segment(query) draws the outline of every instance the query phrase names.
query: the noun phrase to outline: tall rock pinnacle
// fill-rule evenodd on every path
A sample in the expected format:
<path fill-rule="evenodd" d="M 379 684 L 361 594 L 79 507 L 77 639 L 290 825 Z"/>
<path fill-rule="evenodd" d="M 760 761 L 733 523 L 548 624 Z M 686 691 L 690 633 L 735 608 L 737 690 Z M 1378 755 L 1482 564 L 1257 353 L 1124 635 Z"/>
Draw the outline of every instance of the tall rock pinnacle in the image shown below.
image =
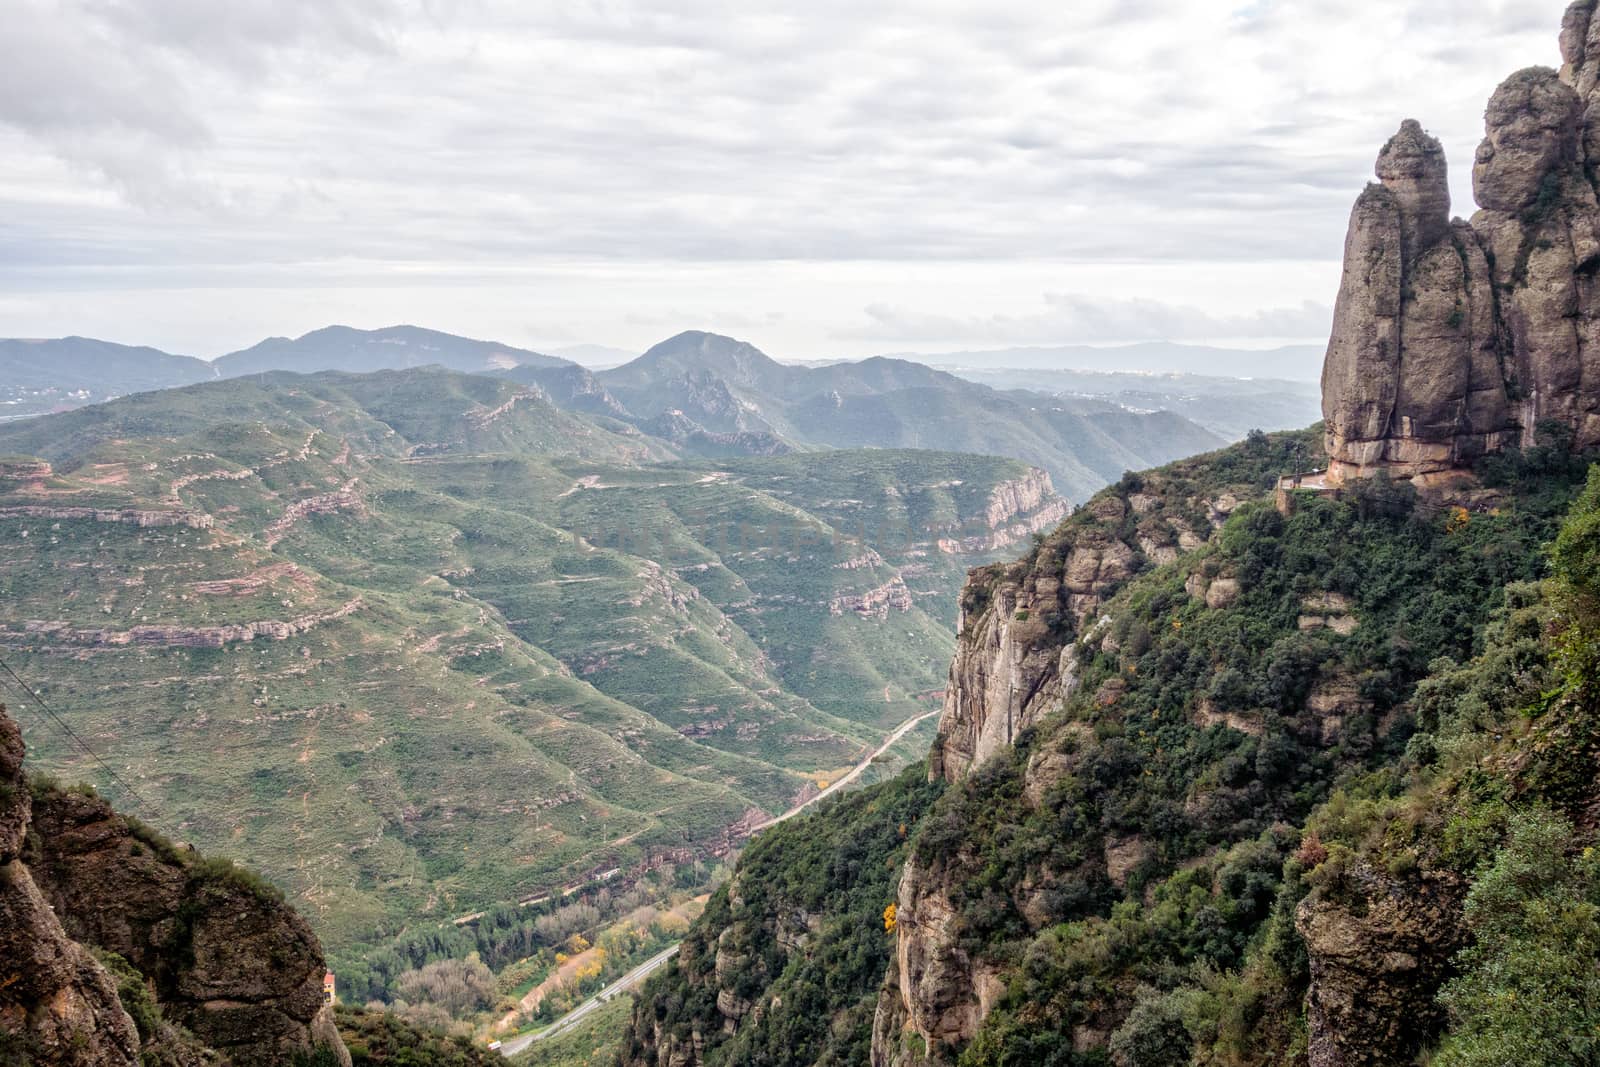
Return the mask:
<path fill-rule="evenodd" d="M 1399 207 L 1405 250 L 1414 257 L 1448 236 L 1450 199 L 1446 158 L 1441 142 L 1426 133 L 1417 120 L 1407 119 L 1381 151 L 1375 169 L 1384 189 L 1393 195 Z"/>
<path fill-rule="evenodd" d="M 1345 266 L 1322 383 L 1329 452 L 1336 480 L 1386 468 L 1406 477 L 1450 470 L 1491 446 L 1476 416 L 1502 421 L 1504 390 L 1493 351 L 1495 327 L 1488 263 L 1465 224 L 1450 222 L 1447 166 L 1441 144 L 1408 119 L 1384 148 L 1375 167 L 1382 184 L 1369 186 L 1354 206 L 1345 252 Z"/>
<path fill-rule="evenodd" d="M 1464 469 L 1483 453 L 1534 442 L 1542 432 L 1561 426 L 1581 448 L 1600 444 L 1600 209 L 1595 182 L 1600 173 L 1600 0 L 1578 0 L 1567 12 L 1561 35 L 1564 69 L 1532 68 L 1515 73 L 1493 94 L 1486 113 L 1486 137 L 1477 150 L 1473 171 L 1474 196 L 1481 207 L 1470 224 L 1451 219 L 1445 151 L 1415 120 L 1407 120 L 1378 156 L 1377 177 L 1356 202 L 1346 243 L 1344 270 L 1322 382 L 1331 478 L 1336 482 L 1385 470 L 1397 476 L 1426 479 Z"/>

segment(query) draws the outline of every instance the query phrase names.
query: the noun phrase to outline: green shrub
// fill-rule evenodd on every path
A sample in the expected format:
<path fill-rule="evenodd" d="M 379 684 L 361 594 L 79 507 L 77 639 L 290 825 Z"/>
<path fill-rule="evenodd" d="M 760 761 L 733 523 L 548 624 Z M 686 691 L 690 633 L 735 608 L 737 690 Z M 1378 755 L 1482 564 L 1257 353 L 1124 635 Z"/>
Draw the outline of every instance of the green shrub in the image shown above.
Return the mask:
<path fill-rule="evenodd" d="M 241 890 L 269 903 L 282 903 L 284 899 L 283 891 L 265 878 L 225 857 L 209 857 L 196 860 L 191 869 L 191 877 L 202 885 L 207 883 Z"/>
<path fill-rule="evenodd" d="M 1575 858 L 1568 853 L 1575 833 L 1569 822 L 1547 811 L 1535 810 L 1513 816 L 1507 841 L 1488 870 L 1474 883 L 1466 903 L 1466 921 L 1476 941 L 1456 959 L 1462 973 L 1445 987 L 1439 998 L 1451 1015 L 1451 1032 L 1434 1062 L 1440 1067 L 1499 1067 L 1506 1064 L 1588 1064 L 1600 1059 L 1600 863 L 1591 847 Z"/>
<path fill-rule="evenodd" d="M 1185 993 L 1163 993 L 1146 985 L 1137 991 L 1133 1008 L 1124 1022 L 1111 1037 L 1108 1048 L 1116 1067 L 1186 1067 L 1191 1061 L 1194 1043 L 1185 1021 Z"/>
<path fill-rule="evenodd" d="M 144 976 L 123 957 L 112 952 L 93 949 L 93 954 L 117 982 L 117 995 L 123 1009 L 133 1021 L 142 1042 L 149 1042 L 158 1032 L 162 1018 L 161 1010 Z"/>

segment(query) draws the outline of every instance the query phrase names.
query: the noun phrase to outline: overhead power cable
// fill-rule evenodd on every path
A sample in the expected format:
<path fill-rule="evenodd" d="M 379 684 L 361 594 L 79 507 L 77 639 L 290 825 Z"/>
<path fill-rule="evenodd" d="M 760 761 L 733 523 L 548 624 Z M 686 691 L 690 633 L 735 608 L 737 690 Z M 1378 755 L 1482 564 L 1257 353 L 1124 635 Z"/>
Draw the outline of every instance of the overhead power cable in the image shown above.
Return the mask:
<path fill-rule="evenodd" d="M 155 806 L 148 801 L 113 768 L 56 713 L 31 686 L 18 675 L 4 659 L 0 656 L 0 670 L 12 680 L 78 748 L 86 754 L 114 781 L 137 802 L 147 815 L 154 816 L 156 812 Z"/>

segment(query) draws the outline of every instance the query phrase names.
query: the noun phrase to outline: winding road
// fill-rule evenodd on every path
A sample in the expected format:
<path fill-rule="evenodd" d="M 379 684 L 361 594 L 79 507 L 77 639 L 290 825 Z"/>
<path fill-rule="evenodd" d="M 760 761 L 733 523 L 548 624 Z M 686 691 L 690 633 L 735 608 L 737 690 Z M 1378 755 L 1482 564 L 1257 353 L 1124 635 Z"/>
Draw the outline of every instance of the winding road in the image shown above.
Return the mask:
<path fill-rule="evenodd" d="M 791 819 L 812 805 L 842 789 L 862 774 L 873 762 L 918 725 L 928 719 L 940 715 L 941 711 L 935 710 L 915 717 L 903 723 L 875 750 L 846 775 L 815 796 L 778 816 L 752 827 L 751 836 L 760 831 Z"/>
<path fill-rule="evenodd" d="M 523 1051 L 535 1042 L 558 1036 L 580 1023 L 604 1004 L 637 985 L 676 955 L 680 945 L 674 944 L 628 972 L 542 1031 L 505 1041 L 499 1050 L 503 1056 L 510 1057 Z"/>
<path fill-rule="evenodd" d="M 634 968 L 543 1030 L 504 1041 L 499 1050 L 504 1057 L 516 1056 L 534 1043 L 565 1033 L 615 997 L 631 989 L 668 962 L 679 950 L 679 944 L 675 944 Z M 936 710 L 912 718 L 901 724 L 882 744 L 859 763 L 846 775 L 812 798 L 765 822 L 751 828 L 751 837 L 765 829 L 791 819 L 824 798 L 832 795 L 854 781 L 877 759 L 919 724 L 942 713 Z"/>

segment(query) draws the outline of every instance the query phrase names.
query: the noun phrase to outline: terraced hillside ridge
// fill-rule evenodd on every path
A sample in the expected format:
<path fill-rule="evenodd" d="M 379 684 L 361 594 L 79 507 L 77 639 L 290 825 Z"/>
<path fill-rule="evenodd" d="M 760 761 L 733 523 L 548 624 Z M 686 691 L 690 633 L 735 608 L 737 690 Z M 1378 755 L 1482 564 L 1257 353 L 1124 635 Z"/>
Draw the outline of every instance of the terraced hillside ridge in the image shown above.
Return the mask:
<path fill-rule="evenodd" d="M 16 380 L 30 383 L 18 414 L 73 406 L 123 393 L 162 388 L 189 381 L 284 371 L 363 373 L 434 365 L 532 386 L 558 408 L 624 424 L 670 442 L 679 453 L 701 457 L 766 456 L 824 448 L 929 448 L 1014 458 L 1045 470 L 1068 497 L 1080 500 L 1123 473 L 1214 447 L 1249 428 L 1277 425 L 1277 398 L 1246 387 L 1237 390 L 1221 435 L 1173 411 L 1188 402 L 1182 397 L 1117 399 L 1021 392 L 1006 393 L 904 360 L 882 359 L 814 366 L 780 364 L 743 341 L 704 332 L 684 332 L 622 367 L 595 373 L 573 363 L 520 348 L 407 326 L 368 331 L 333 325 L 295 339 L 274 338 L 209 363 L 76 339 L 47 342 L 0 342 L 0 359 L 17 368 Z M 77 386 L 83 374 L 57 385 L 55 359 L 95 346 L 124 353 L 121 368 L 88 394 Z M 157 358 L 203 375 L 173 379 Z"/>
<path fill-rule="evenodd" d="M 1444 500 L 1378 481 L 1338 497 L 1305 495 L 1284 515 L 1269 490 L 1276 471 L 1317 457 L 1321 429 L 1249 443 L 1130 479 L 1098 496 L 1017 564 L 979 569 L 962 594 L 963 627 L 930 771 L 943 792 L 920 820 L 908 821 L 909 858 L 874 905 L 893 921 L 880 950 L 891 954 L 873 1016 L 872 1064 L 1409 1064 L 1425 1049 L 1452 1063 L 1568 1062 L 1543 1035 L 1588 1033 L 1593 910 L 1600 879 L 1586 859 L 1600 799 L 1585 763 L 1599 753 L 1591 638 L 1600 550 L 1594 548 L 1600 476 L 1564 521 L 1586 465 L 1559 443 L 1501 457 Z M 706 974 L 680 963 L 646 991 L 627 1038 L 627 1064 L 732 1064 L 734 1043 L 762 1041 L 763 1016 L 796 1001 L 847 1030 L 861 1017 L 857 993 L 819 981 L 792 988 L 804 947 L 785 964 L 757 966 L 731 954 Z M 706 916 L 691 936 L 711 945 L 763 924 L 780 928 L 793 905 L 770 899 L 762 910 Z M 762 884 L 780 884 L 818 866 L 802 819 L 785 847 L 762 855 Z M 1505 922 L 1492 909 L 1535 847 L 1549 873 L 1549 900 L 1524 886 Z M 1495 999 L 1538 989 L 1556 1004 L 1519 1022 Z M 830 1062 L 825 1041 L 809 1041 L 762 1061 L 798 1065 Z M 1537 924 L 1555 900 L 1566 900 L 1566 944 Z M 896 845 L 850 859 L 851 871 L 891 861 Z M 843 905 L 807 915 L 822 930 L 848 913 Z M 1553 573 L 1542 546 L 1557 544 Z"/>
<path fill-rule="evenodd" d="M 0 451 L 30 455 L 0 462 L 0 638 L 9 662 L 161 809 L 165 829 L 202 847 L 248 858 L 283 887 L 337 953 L 424 924 L 585 884 L 598 875 L 721 855 L 758 823 L 833 782 L 901 723 L 937 707 L 960 579 L 971 564 L 1017 549 L 1067 510 L 1043 474 L 1015 461 L 938 453 L 838 452 L 713 461 L 676 459 L 673 448 L 626 425 L 567 413 L 518 383 L 427 369 L 366 375 L 262 375 L 135 397 L 0 429 Z M 98 769 L 47 733 L 33 738 L 41 760 L 67 777 L 97 780 Z"/>
<path fill-rule="evenodd" d="M 764 440 L 814 447 L 935 448 L 1014 457 L 1047 471 L 1069 499 L 1082 499 L 1128 470 L 1144 468 L 1217 447 L 1226 439 L 1168 411 L 1138 412 L 1107 402 L 1080 398 L 1003 393 L 917 363 L 885 358 L 810 367 L 779 363 L 749 344 L 717 334 L 689 331 L 663 342 L 624 366 L 601 372 L 595 378 L 642 426 L 692 445 L 744 436 L 752 446 Z"/>
<path fill-rule="evenodd" d="M 0 987 L 0 1053 L 8 1063 L 117 1067 L 121 1065 L 226 1063 L 272 1067 L 319 1049 L 327 1062 L 352 1065 L 321 992 L 326 966 L 315 935 L 275 889 L 249 872 L 173 844 L 84 789 L 65 790 L 50 780 L 23 774 L 24 745 L 17 725 L 0 704 L 0 958 L 6 979 Z"/>

